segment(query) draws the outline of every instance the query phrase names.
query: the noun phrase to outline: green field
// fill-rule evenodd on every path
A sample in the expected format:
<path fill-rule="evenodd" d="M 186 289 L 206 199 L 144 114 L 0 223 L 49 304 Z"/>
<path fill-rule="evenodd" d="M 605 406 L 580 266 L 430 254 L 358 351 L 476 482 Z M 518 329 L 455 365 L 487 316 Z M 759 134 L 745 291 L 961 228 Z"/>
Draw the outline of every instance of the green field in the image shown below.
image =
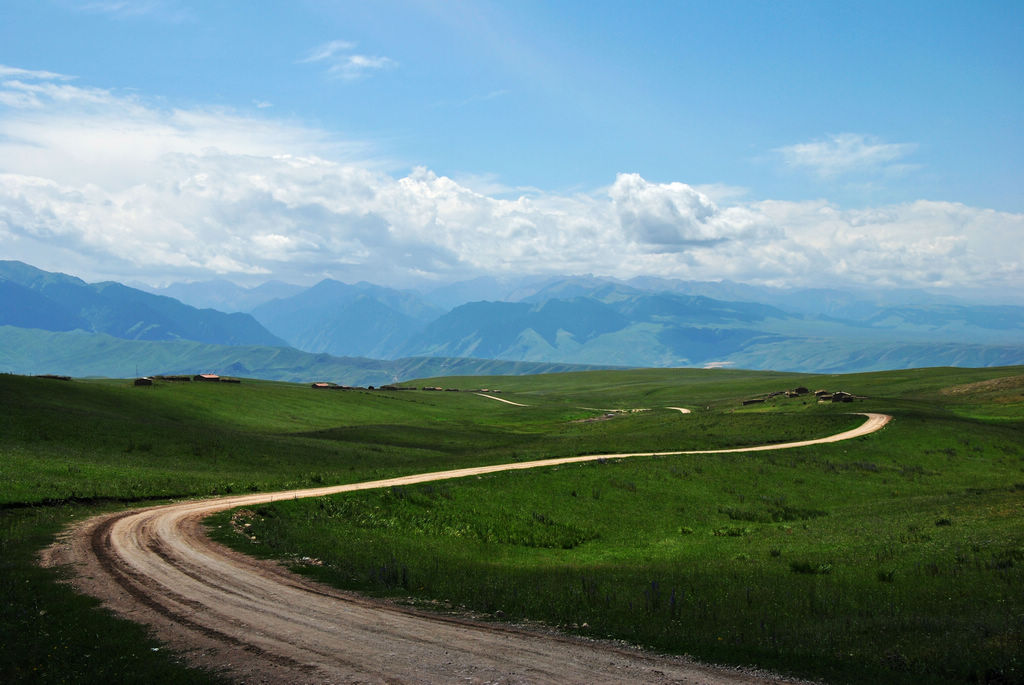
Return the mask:
<path fill-rule="evenodd" d="M 520 408 L 464 392 L 320 391 L 299 385 L 254 381 L 233 384 L 167 383 L 135 388 L 127 381 L 68 381 L 0 375 L 0 547 L 6 608 L 0 621 L 0 673 L 24 682 L 195 681 L 197 674 L 54 581 L 57 574 L 34 567 L 34 555 L 63 525 L 95 511 L 174 498 L 351 482 L 447 468 L 581 454 L 732 447 L 822 437 L 861 423 L 850 411 L 883 411 L 896 418 L 883 432 L 843 443 L 752 454 L 695 455 L 599 462 L 274 505 L 254 512 L 227 513 L 211 521 L 215 535 L 253 553 L 319 561 L 295 566 L 332 583 L 443 610 L 464 610 L 505 620 L 532 619 L 591 636 L 610 637 L 716 662 L 759 665 L 838 682 L 1021 682 L 1024 673 L 1024 368 L 932 369 L 839 376 L 700 370 L 603 371 L 542 376 L 432 379 L 414 384 L 458 388 L 497 387 Z M 742 400 L 801 385 L 863 395 L 853 404 L 819 404 L 811 398 L 776 398 L 743 408 Z M 229 517 L 244 516 L 257 540 L 235 536 Z M 695 413 L 683 416 L 668 406 L 689 406 Z"/>

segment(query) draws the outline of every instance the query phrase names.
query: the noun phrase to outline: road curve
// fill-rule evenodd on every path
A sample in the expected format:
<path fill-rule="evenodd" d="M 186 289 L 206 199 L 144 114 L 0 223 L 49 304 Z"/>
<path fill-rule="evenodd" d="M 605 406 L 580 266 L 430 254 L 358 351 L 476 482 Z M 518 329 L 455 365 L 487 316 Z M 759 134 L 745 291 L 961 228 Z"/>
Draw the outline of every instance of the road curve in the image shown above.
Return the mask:
<path fill-rule="evenodd" d="M 856 429 L 817 440 L 722 450 L 592 455 L 444 471 L 355 484 L 184 502 L 94 517 L 71 528 L 40 556 L 44 566 L 73 565 L 75 586 L 127 618 L 151 626 L 160 640 L 185 653 L 190 663 L 223 671 L 236 681 L 287 683 L 394 683 L 398 682 L 603 683 L 624 682 L 729 683 L 765 683 L 781 681 L 770 674 L 705 666 L 677 657 L 655 655 L 614 644 L 558 635 L 547 631 L 494 624 L 420 612 L 357 596 L 310 581 L 273 562 L 255 559 L 210 541 L 201 520 L 217 511 L 285 499 L 315 496 L 485 474 L 500 471 L 644 455 L 670 455 L 777 450 L 850 439 L 879 430 L 892 417 L 866 413 L 867 421 Z"/>

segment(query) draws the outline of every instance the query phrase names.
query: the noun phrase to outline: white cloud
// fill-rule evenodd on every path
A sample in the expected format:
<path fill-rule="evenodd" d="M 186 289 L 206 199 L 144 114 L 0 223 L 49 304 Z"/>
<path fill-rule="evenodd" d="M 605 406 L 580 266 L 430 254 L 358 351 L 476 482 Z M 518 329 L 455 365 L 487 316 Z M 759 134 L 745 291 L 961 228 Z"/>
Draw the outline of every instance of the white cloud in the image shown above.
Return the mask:
<path fill-rule="evenodd" d="M 738 200 L 750 194 L 750 189 L 743 187 L 718 183 L 716 184 L 701 184 L 694 186 L 694 189 L 710 198 L 713 202 L 720 203 L 734 201 Z"/>
<path fill-rule="evenodd" d="M 885 143 L 871 136 L 849 133 L 829 135 L 824 139 L 777 148 L 775 152 L 780 155 L 788 167 L 808 170 L 823 178 L 831 178 L 854 172 L 901 172 L 915 167 L 911 165 L 896 163 L 914 151 L 916 145 L 908 143 Z"/>
<path fill-rule="evenodd" d="M 2 65 L 0 65 L 0 79 L 7 79 L 12 77 L 30 80 L 42 79 L 47 80 L 72 80 L 73 77 L 53 72 L 36 70 L 30 70 Z"/>
<path fill-rule="evenodd" d="M 948 203 L 926 201 L 849 211 L 825 202 L 742 201 L 735 193 L 721 192 L 717 200 L 685 183 L 652 183 L 637 174 L 620 174 L 608 187 L 585 193 L 516 192 L 493 182 L 463 183 L 421 168 L 404 175 L 389 174 L 369 150 L 323 131 L 289 122 L 212 109 L 160 109 L 136 97 L 71 85 L 64 77 L 8 72 L 0 89 L 0 255 L 85 277 L 158 282 L 207 277 L 257 275 L 307 283 L 326 276 L 401 285 L 490 274 L 599 273 L 625 278 L 641 275 L 808 286 L 865 285 L 998 288 L 1019 291 L 1024 287 L 1024 216 Z"/>
<path fill-rule="evenodd" d="M 299 62 L 304 63 L 317 62 L 333 58 L 340 53 L 353 50 L 357 45 L 353 42 L 341 40 L 334 40 L 312 49 L 306 57 Z"/>
<path fill-rule="evenodd" d="M 727 239 L 730 227 L 716 220 L 719 213 L 718 207 L 705 195 L 683 183 L 653 184 L 647 182 L 637 174 L 620 174 L 609 190 L 609 195 L 617 211 L 619 220 L 625 231 L 639 243 L 649 246 L 656 251 L 679 251 L 689 246 L 708 245 Z"/>
<path fill-rule="evenodd" d="M 327 65 L 327 72 L 330 76 L 347 80 L 355 80 L 375 70 L 389 69 L 397 66 L 397 62 L 387 57 L 362 55 L 352 52 L 357 45 L 353 42 L 341 40 L 334 40 L 319 46 L 310 51 L 299 63 L 323 63 Z"/>

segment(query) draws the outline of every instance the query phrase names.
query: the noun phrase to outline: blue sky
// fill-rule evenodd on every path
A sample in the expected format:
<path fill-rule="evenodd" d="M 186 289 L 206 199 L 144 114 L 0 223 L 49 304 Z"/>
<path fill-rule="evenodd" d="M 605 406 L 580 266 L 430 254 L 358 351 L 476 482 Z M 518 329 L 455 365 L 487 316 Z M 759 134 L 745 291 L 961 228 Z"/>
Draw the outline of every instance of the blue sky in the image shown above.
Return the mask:
<path fill-rule="evenodd" d="M 5 0 L 0 15 L 0 191 L 0 252 L 15 258 L 90 276 L 167 282 L 221 276 L 249 282 L 269 278 L 308 282 L 323 276 L 410 285 L 498 272 L 598 273 L 626 277 L 641 273 L 702 280 L 729 279 L 791 286 L 840 282 L 993 292 L 1024 289 L 1024 4 L 1013 2 L 785 2 L 187 2 L 175 0 Z"/>

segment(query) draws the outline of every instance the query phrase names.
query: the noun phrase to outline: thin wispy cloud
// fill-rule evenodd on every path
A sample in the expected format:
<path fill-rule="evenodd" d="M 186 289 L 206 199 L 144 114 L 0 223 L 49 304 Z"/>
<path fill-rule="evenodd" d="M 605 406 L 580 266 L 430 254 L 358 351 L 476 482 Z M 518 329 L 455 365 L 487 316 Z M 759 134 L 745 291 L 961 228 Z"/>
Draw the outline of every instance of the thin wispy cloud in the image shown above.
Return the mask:
<path fill-rule="evenodd" d="M 331 59 L 342 53 L 348 52 L 352 50 L 356 47 L 355 43 L 349 41 L 339 40 L 334 40 L 312 49 L 304 59 L 299 60 L 300 63 L 304 63 L 317 62 Z"/>
<path fill-rule="evenodd" d="M 3 65 L 0 65 L 0 79 L 5 79 L 12 78 L 30 80 L 73 80 L 74 77 L 58 73 L 38 70 L 31 70 Z"/>
<path fill-rule="evenodd" d="M 789 168 L 807 170 L 824 179 L 831 179 L 851 173 L 906 171 L 914 166 L 899 162 L 914 151 L 917 146 L 911 143 L 886 143 L 872 136 L 850 133 L 832 134 L 824 139 L 777 148 L 775 151 Z"/>
<path fill-rule="evenodd" d="M 32 70 L 0 65 L 0 105 L 21 110 L 43 107 L 56 102 L 73 100 L 80 105 L 87 103 L 100 104 L 106 102 L 109 91 L 101 89 L 74 86 L 66 82 L 73 81 L 75 77 L 50 71 Z"/>
<path fill-rule="evenodd" d="M 390 69 L 398 66 L 397 62 L 390 58 L 382 56 L 373 56 L 355 53 L 356 44 L 350 41 L 340 40 L 334 40 L 316 47 L 309 52 L 299 63 L 319 63 L 326 66 L 328 75 L 332 77 L 351 81 L 365 76 L 374 71 Z"/>

